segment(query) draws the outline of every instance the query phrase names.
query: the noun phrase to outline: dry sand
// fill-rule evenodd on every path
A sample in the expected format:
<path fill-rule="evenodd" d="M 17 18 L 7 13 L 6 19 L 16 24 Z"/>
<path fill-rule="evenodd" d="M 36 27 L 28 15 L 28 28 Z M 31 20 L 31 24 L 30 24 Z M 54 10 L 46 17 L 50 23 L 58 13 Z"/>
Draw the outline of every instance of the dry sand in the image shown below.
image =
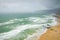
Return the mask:
<path fill-rule="evenodd" d="M 44 34 L 40 35 L 40 37 L 36 35 L 32 37 L 27 39 L 28 40 L 60 40 L 60 19 L 58 18 L 56 19 L 57 23 L 56 25 L 49 28 Z"/>
<path fill-rule="evenodd" d="M 40 40 L 60 40 L 60 19 L 58 17 L 57 19 L 57 25 L 54 26 L 50 28 L 45 32 L 47 33 L 42 34 L 39 39 Z"/>

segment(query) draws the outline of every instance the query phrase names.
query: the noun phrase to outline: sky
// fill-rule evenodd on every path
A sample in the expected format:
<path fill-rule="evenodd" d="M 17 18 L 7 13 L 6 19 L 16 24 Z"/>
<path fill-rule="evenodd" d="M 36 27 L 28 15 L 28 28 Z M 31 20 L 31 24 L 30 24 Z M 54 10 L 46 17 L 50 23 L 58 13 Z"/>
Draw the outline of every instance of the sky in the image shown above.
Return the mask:
<path fill-rule="evenodd" d="M 15 13 L 19 12 L 17 13 L 26 12 L 34 12 L 40 10 L 48 10 L 58 8 L 60 8 L 60 0 L 0 0 L 0 13 Z"/>

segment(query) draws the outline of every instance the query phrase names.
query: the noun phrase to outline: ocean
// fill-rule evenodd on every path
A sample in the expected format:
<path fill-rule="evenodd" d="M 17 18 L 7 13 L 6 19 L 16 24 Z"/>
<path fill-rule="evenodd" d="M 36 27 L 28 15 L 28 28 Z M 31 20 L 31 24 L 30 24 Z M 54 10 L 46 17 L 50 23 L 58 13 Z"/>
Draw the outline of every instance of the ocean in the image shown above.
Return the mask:
<path fill-rule="evenodd" d="M 39 14 L 35 13 L 37 14 L 29 13 L 24 13 L 26 14 L 22 13 L 23 14 L 15 13 L 17 14 L 10 13 L 12 14 L 0 14 L 0 40 L 25 40 L 29 37 L 33 35 L 33 34 L 38 32 L 39 33 L 41 34 L 42 33 L 45 31 L 46 27 L 49 27 L 55 25 L 56 23 L 55 19 L 57 19 L 52 15 L 54 14 Z"/>

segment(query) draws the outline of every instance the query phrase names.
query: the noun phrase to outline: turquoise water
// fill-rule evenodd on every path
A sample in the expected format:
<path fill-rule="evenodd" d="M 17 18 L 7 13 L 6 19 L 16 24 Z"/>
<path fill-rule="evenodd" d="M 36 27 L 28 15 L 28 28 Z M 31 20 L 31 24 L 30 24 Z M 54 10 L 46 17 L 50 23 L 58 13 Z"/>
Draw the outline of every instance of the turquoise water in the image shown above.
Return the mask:
<path fill-rule="evenodd" d="M 27 36 L 28 38 L 30 34 L 31 35 L 35 33 L 40 30 L 41 32 L 43 28 L 43 25 L 46 26 L 48 25 L 46 24 L 53 25 L 55 24 L 55 17 L 52 16 L 52 14 L 45 14 L 47 15 L 41 14 L 0 14 L 0 40 L 23 40 L 27 38 Z"/>

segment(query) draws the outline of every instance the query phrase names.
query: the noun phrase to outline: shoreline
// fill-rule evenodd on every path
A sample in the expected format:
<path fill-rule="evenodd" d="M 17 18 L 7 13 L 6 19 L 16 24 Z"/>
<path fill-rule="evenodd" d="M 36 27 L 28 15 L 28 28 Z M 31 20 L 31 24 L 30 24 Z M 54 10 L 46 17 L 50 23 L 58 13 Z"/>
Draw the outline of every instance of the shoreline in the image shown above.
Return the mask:
<path fill-rule="evenodd" d="M 48 29 L 48 27 L 44 27 L 44 29 L 42 33 L 41 34 L 39 30 L 38 32 L 33 34 L 34 35 L 31 35 L 27 38 L 24 40 L 39 40 L 40 36 L 44 34 L 45 34 Z M 57 24 L 56 19 L 54 16 L 55 19 L 52 21 L 54 21 L 51 25 L 53 26 Z"/>
<path fill-rule="evenodd" d="M 45 32 L 47 33 L 42 34 L 39 39 L 40 40 L 60 40 L 60 19 L 58 18 L 56 18 L 56 20 L 57 24 L 55 26 L 51 26 L 51 28 L 50 28 Z"/>

